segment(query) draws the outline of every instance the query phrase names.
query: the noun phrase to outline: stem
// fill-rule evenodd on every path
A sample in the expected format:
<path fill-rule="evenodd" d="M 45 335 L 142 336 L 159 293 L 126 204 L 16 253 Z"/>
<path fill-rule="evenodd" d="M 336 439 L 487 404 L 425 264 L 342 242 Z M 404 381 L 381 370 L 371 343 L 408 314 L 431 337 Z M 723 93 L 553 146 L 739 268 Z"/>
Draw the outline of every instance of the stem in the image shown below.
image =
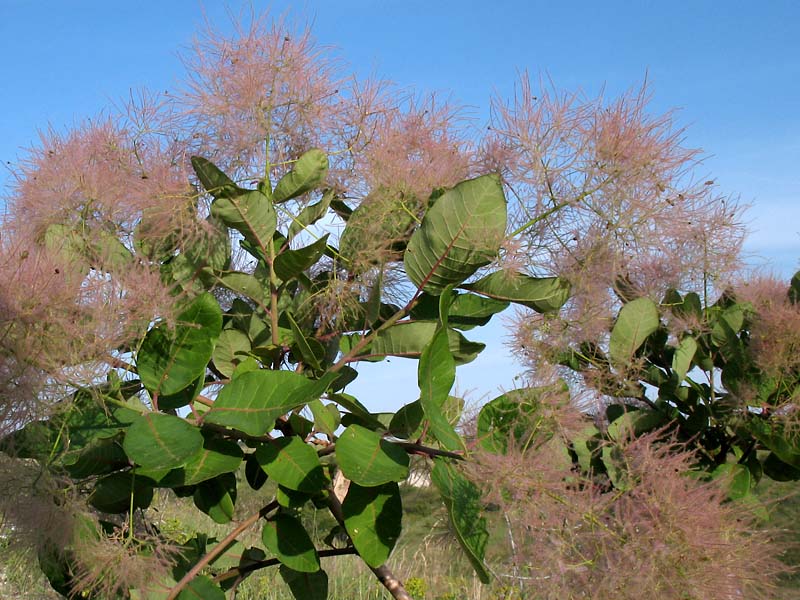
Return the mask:
<path fill-rule="evenodd" d="M 171 590 L 166 600 L 174 600 L 178 595 L 200 572 L 204 568 L 231 545 L 240 534 L 260 520 L 279 507 L 277 500 L 274 500 L 269 503 L 243 521 L 233 530 L 217 545 L 197 562 L 194 566 Z"/>
<path fill-rule="evenodd" d="M 270 307 L 271 329 L 272 344 L 276 347 L 280 345 L 278 318 L 278 280 L 274 269 L 275 251 L 274 243 L 270 243 L 268 261 L 270 284 Z M 277 370 L 280 364 L 273 364 L 273 369 Z"/>
<path fill-rule="evenodd" d="M 410 454 L 421 454 L 430 457 L 435 457 L 440 456 L 450 458 L 457 460 L 465 460 L 463 454 L 456 452 L 449 451 L 428 447 L 421 444 L 412 442 L 392 441 L 391 443 L 401 447 Z M 331 443 L 320 449 L 317 453 L 320 457 L 332 454 L 336 451 L 336 443 Z"/>
<path fill-rule="evenodd" d="M 463 454 L 456 452 L 449 451 L 428 447 L 417 443 L 407 442 L 392 442 L 400 446 L 407 452 L 413 454 L 422 454 L 431 457 L 441 456 L 459 460 L 464 460 Z"/>
<path fill-rule="evenodd" d="M 214 577 L 213 582 L 219 583 L 235 577 L 242 577 L 257 570 L 280 564 L 279 560 L 275 558 L 270 558 L 242 566 L 232 568 Z M 318 554 L 321 558 L 357 554 L 354 547 L 350 546 L 345 548 L 318 550 Z"/>
<path fill-rule="evenodd" d="M 370 569 L 375 575 L 380 582 L 389 592 L 395 600 L 413 600 L 404 587 L 402 583 L 393 574 L 386 564 L 376 567 L 372 567 L 368 565 Z M 330 511 L 339 524 L 345 529 L 344 518 L 341 504 L 331 488 L 328 492 L 328 499 Z"/>

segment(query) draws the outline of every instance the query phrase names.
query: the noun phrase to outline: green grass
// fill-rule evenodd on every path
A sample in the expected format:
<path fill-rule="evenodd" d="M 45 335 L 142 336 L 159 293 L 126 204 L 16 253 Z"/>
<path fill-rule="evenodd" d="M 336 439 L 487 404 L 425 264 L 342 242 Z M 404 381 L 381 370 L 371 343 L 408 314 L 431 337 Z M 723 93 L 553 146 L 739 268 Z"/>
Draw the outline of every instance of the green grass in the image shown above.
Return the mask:
<path fill-rule="evenodd" d="M 454 540 L 449 528 L 446 514 L 434 489 L 402 486 L 404 505 L 404 531 L 390 560 L 393 571 L 407 586 L 415 600 L 519 600 L 523 597 L 510 579 L 484 586 L 479 583 Z M 36 565 L 36 559 L 28 553 L 7 546 L 7 541 L 0 539 L 0 598 L 11 600 L 49 600 L 61 597 L 52 591 Z M 194 508 L 191 498 L 179 499 L 165 493 L 158 496 L 148 512 L 163 534 L 180 543 L 203 531 L 222 539 L 230 529 L 230 525 L 218 525 Z M 334 600 L 389 600 L 390 596 L 363 563 L 355 556 L 322 558 L 329 580 L 329 599 Z M 787 564 L 800 565 L 800 496 L 796 494 L 797 484 L 763 481 L 760 487 L 761 497 L 772 504 L 772 520 L 768 525 L 780 533 L 775 536 L 791 545 L 782 557 Z M 256 572 L 240 584 L 236 600 L 284 600 L 292 597 L 274 566 Z M 274 491 L 269 485 L 256 493 L 242 481 L 238 498 L 236 520 L 251 514 L 271 499 Z M 302 512 L 302 519 L 319 547 L 324 547 L 322 540 L 335 523 L 327 511 L 314 511 L 309 503 Z M 487 552 L 491 564 L 500 565 L 508 554 L 500 520 Z M 774 597 L 783 600 L 797 599 L 800 586 L 800 571 L 783 579 Z M 246 546 L 261 546 L 260 529 L 257 525 L 238 539 Z"/>

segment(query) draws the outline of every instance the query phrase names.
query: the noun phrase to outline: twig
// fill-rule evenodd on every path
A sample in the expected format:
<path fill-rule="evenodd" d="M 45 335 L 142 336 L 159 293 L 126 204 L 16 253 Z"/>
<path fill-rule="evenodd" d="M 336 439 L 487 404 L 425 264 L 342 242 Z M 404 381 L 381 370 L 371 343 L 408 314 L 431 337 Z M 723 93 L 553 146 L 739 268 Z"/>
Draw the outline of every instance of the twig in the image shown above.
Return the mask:
<path fill-rule="evenodd" d="M 422 445 L 422 444 L 412 442 L 392 441 L 391 443 L 401 447 L 407 452 L 411 454 L 420 454 L 432 457 L 441 456 L 451 458 L 458 460 L 465 460 L 461 453 L 438 449 Z M 336 451 L 336 443 L 330 443 L 316 452 L 320 457 L 332 454 Z"/>
<path fill-rule="evenodd" d="M 234 577 L 240 577 L 260 569 L 280 564 L 279 558 L 271 558 L 258 561 L 242 566 L 234 567 L 214 577 L 213 582 L 220 583 Z M 357 554 L 354 547 L 350 546 L 345 548 L 325 549 L 318 551 L 318 555 L 322 558 L 328 557 Z"/>
<path fill-rule="evenodd" d="M 277 500 L 274 500 L 243 521 L 210 551 L 199 560 L 171 590 L 166 600 L 174 600 L 180 593 L 200 572 L 204 568 L 231 545 L 240 534 L 253 525 L 261 518 L 265 517 L 279 506 Z"/>
<path fill-rule="evenodd" d="M 464 460 L 464 457 L 461 453 L 449 451 L 428 447 L 418 443 L 406 442 L 392 442 L 400 446 L 409 453 L 418 454 L 423 454 L 432 457 L 441 456 L 451 458 L 458 460 Z"/>
<path fill-rule="evenodd" d="M 401 581 L 396 578 L 388 566 L 385 564 L 378 567 L 369 567 L 383 586 L 386 588 L 395 600 L 413 600 L 404 587 Z M 345 529 L 342 506 L 332 489 L 328 491 L 328 497 L 329 507 L 334 517 L 341 526 Z"/>

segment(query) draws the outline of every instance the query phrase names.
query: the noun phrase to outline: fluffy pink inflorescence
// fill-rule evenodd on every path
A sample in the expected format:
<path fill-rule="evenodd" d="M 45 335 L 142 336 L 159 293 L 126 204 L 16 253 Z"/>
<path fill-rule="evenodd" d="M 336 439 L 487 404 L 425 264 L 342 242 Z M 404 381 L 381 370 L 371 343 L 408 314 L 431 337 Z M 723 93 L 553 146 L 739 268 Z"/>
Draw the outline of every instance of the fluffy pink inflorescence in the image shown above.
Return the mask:
<path fill-rule="evenodd" d="M 168 237 L 189 243 L 203 233 L 205 225 L 197 216 L 197 196 L 185 171 L 185 154 L 178 143 L 161 132 L 170 125 L 166 120 L 157 124 L 158 109 L 147 101 L 128 107 L 128 116 L 87 121 L 64 134 L 51 130 L 41 135 L 41 145 L 32 149 L 16 174 L 16 183 L 8 198 L 0 243 L 0 326 L 4 329 L 0 344 L 0 368 L 17 376 L 4 379 L 12 388 L 0 392 L 5 418 L 2 426 L 11 428 L 44 406 L 35 399 L 53 402 L 50 390 L 60 386 L 84 386 L 106 371 L 109 353 L 140 336 L 156 317 L 169 318 L 177 301 L 160 279 L 160 262 L 134 250 L 143 246 L 161 245 Z M 26 383 L 25 403 L 12 391 L 18 381 Z"/>
<path fill-rule="evenodd" d="M 601 480 L 565 469 L 564 442 L 557 433 L 554 437 L 502 455 L 480 453 L 468 471 L 505 516 L 509 539 L 513 545 L 514 572 L 508 575 L 513 583 L 521 582 L 527 593 L 543 599 L 580 598 L 675 598 L 705 600 L 770 597 L 770 579 L 784 569 L 776 557 L 780 549 L 771 545 L 768 535 L 756 531 L 753 517 L 746 505 L 726 502 L 720 482 L 703 482 L 691 473 L 693 457 L 688 451 L 661 440 L 654 434 L 628 441 L 613 452 L 626 480 L 624 486 L 609 490 Z"/>
<path fill-rule="evenodd" d="M 571 281 L 573 295 L 563 314 L 569 341 L 603 340 L 619 303 L 613 287 L 622 276 L 641 294 L 660 300 L 667 288 L 713 294 L 713 283 L 724 283 L 739 266 L 739 253 L 744 233 L 741 223 L 742 208 L 733 200 L 719 196 L 710 180 L 698 184 L 693 175 L 699 164 L 699 152 L 682 146 L 683 131 L 675 126 L 671 115 L 653 116 L 646 111 L 649 98 L 645 87 L 611 102 L 560 93 L 544 85 L 536 96 L 528 76 L 523 76 L 518 93 L 510 104 L 495 99 L 490 133 L 483 147 L 484 163 L 501 172 L 511 194 L 514 226 L 519 228 L 528 252 L 528 269 L 535 274 L 557 274 Z"/>
<path fill-rule="evenodd" d="M 211 28 L 198 38 L 185 60 L 189 75 L 187 87 L 180 100 L 191 130 L 193 152 L 204 156 L 241 181 L 262 179 L 269 162 L 269 175 L 275 180 L 289 168 L 289 162 L 310 148 L 319 147 L 329 154 L 331 162 L 331 183 L 341 187 L 348 187 L 352 173 L 352 158 L 366 143 L 365 132 L 371 118 L 383 109 L 382 85 L 369 81 L 361 83 L 343 76 L 341 66 L 328 49 L 317 47 L 308 30 L 292 27 L 283 20 L 272 22 L 265 16 L 250 19 L 249 25 L 236 24 L 235 36 L 226 36 Z"/>

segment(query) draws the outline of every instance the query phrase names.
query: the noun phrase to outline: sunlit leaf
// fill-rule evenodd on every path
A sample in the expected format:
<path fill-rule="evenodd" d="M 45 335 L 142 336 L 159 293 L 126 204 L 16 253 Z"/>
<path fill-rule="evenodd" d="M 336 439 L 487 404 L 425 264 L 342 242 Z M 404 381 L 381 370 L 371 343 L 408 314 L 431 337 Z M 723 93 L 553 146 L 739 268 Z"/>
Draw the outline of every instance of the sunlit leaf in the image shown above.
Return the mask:
<path fill-rule="evenodd" d="M 361 486 L 368 487 L 378 486 L 393 481 L 404 481 L 408 475 L 409 458 L 407 453 L 399 446 L 384 439 L 379 433 L 371 431 L 359 425 L 353 424 L 346 428 L 337 441 L 336 452 L 340 467 L 347 478 Z"/>
<path fill-rule="evenodd" d="M 522 273 L 514 272 L 497 271 L 473 283 L 463 285 L 462 287 L 494 299 L 516 303 L 533 309 L 540 313 L 557 311 L 565 304 L 569 297 L 570 291 L 570 285 L 566 280 L 555 277 L 535 278 Z"/>
<path fill-rule="evenodd" d="M 506 202 L 499 176 L 487 175 L 478 178 L 462 182 L 444 193 L 426 213 L 420 226 L 410 238 L 404 257 L 406 271 L 413 284 L 433 295 L 439 295 L 448 285 L 461 283 L 482 266 L 490 263 L 496 256 L 505 233 L 507 214 Z"/>
<path fill-rule="evenodd" d="M 123 446 L 130 459 L 145 468 L 150 469 L 178 468 L 186 464 L 187 460 L 203 447 L 203 437 L 198 428 L 179 417 L 160 413 L 148 412 L 137 418 L 127 430 Z"/>
<path fill-rule="evenodd" d="M 328 172 L 328 157 L 321 149 L 313 148 L 302 155 L 294 164 L 291 170 L 280 179 L 272 194 L 272 200 L 276 203 L 281 203 L 293 198 L 297 197 L 314 189 L 324 182 Z"/>
<path fill-rule="evenodd" d="M 609 345 L 609 356 L 614 364 L 624 364 L 628 361 L 644 342 L 647 337 L 659 327 L 659 315 L 657 306 L 650 298 L 642 297 L 625 304 L 622 308 L 612 330 Z"/>
<path fill-rule="evenodd" d="M 137 355 L 137 369 L 143 383 L 152 395 L 172 395 L 184 389 L 205 374 L 206 366 L 212 355 L 215 343 L 222 329 L 222 312 L 216 299 L 210 294 L 206 293 L 199 296 L 176 318 L 177 323 L 173 329 L 161 325 L 149 330 Z"/>

